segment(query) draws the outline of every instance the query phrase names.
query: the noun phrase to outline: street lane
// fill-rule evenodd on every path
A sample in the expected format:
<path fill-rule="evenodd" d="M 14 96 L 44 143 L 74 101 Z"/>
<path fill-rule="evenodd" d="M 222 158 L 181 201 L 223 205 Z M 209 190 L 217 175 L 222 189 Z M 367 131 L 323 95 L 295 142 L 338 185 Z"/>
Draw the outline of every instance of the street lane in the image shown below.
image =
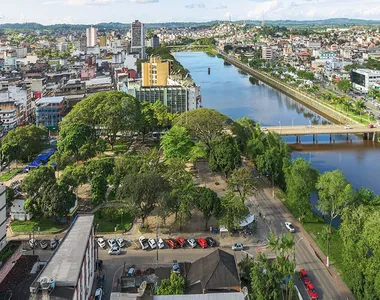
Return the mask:
<path fill-rule="evenodd" d="M 306 269 L 319 295 L 319 299 L 334 300 L 345 299 L 354 299 L 353 295 L 343 293 L 337 283 L 324 265 L 316 255 L 315 252 L 310 245 L 307 237 L 297 227 L 298 222 L 286 209 L 280 201 L 273 198 L 273 192 L 272 188 L 268 188 L 268 182 L 262 178 L 258 178 L 258 183 L 264 188 L 256 192 L 255 195 L 250 197 L 248 201 L 255 203 L 262 216 L 268 223 L 271 229 L 276 236 L 279 236 L 287 231 L 284 225 L 285 220 L 291 222 L 296 228 L 295 239 L 296 243 L 296 254 L 297 270 Z"/>

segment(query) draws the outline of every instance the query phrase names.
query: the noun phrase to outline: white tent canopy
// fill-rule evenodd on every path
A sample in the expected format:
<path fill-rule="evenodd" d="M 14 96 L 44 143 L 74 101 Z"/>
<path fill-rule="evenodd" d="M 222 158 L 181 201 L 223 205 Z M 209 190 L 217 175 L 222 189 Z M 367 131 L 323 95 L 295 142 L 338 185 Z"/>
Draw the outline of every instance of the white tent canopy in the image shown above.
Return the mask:
<path fill-rule="evenodd" d="M 244 227 L 254 222 L 255 220 L 255 216 L 253 215 L 248 215 L 242 222 L 241 220 L 240 227 Z M 220 229 L 220 233 L 224 233 L 228 232 L 228 229 L 223 226 L 220 226 L 219 231 Z"/>

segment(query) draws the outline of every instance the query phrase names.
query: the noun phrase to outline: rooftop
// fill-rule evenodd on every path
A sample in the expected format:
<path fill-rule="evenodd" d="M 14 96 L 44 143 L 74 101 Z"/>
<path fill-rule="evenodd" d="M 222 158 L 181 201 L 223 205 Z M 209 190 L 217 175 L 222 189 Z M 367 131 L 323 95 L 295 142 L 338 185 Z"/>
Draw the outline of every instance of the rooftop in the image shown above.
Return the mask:
<path fill-rule="evenodd" d="M 61 103 L 64 99 L 64 97 L 62 96 L 58 96 L 54 97 L 44 97 L 40 99 L 37 101 L 36 102 L 37 105 L 44 104 L 57 104 Z"/>
<path fill-rule="evenodd" d="M 92 230 L 94 217 L 93 215 L 79 215 L 68 231 L 64 239 L 36 280 L 39 284 L 41 278 L 53 278 L 56 282 L 56 286 L 75 286 L 77 283 L 86 249 L 88 244 L 87 241 Z"/>

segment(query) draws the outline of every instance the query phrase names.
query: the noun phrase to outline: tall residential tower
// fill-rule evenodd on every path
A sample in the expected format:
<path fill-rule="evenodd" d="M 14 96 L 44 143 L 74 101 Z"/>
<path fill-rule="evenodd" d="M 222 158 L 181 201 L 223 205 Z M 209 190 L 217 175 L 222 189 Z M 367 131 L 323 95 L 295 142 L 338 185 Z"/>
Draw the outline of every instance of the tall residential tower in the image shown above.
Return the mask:
<path fill-rule="evenodd" d="M 144 24 L 137 20 L 131 24 L 131 52 L 134 53 L 139 53 L 140 59 L 144 59 L 145 57 L 145 31 Z"/>
<path fill-rule="evenodd" d="M 97 43 L 97 28 L 95 28 L 91 26 L 91 27 L 86 29 L 87 45 L 87 47 L 95 47 Z"/>

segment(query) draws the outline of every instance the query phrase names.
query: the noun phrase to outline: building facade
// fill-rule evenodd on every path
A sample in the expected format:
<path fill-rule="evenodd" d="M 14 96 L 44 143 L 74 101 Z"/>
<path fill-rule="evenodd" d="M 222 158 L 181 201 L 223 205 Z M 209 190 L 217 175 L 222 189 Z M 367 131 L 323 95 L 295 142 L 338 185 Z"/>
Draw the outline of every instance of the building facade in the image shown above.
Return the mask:
<path fill-rule="evenodd" d="M 360 91 L 364 93 L 368 93 L 368 91 L 378 83 L 380 83 L 380 71 L 368 69 L 355 69 L 357 70 L 352 70 L 351 75 L 351 79 L 353 88 Z"/>
<path fill-rule="evenodd" d="M 5 185 L 1 184 L 0 185 L 0 251 L 5 247 L 7 243 L 6 236 L 6 224 L 7 220 L 6 209 L 6 189 Z"/>
<path fill-rule="evenodd" d="M 151 39 L 151 47 L 159 47 L 160 45 L 160 40 L 158 36 L 159 35 L 154 34 L 152 38 Z"/>
<path fill-rule="evenodd" d="M 139 53 L 139 58 L 144 60 L 145 56 L 145 31 L 144 24 L 137 20 L 131 24 L 131 52 L 134 53 Z"/>
<path fill-rule="evenodd" d="M 86 33 L 87 47 L 95 47 L 97 43 L 97 28 L 91 27 L 86 29 Z"/>
<path fill-rule="evenodd" d="M 135 85 L 137 86 L 132 87 L 129 85 L 127 93 L 135 97 L 140 101 L 146 101 L 152 103 L 157 101 L 161 101 L 164 105 L 168 106 L 172 113 L 182 113 L 191 110 L 195 109 L 200 106 L 201 101 L 200 90 L 199 86 L 186 87 L 178 86 L 166 86 L 146 87 Z"/>
<path fill-rule="evenodd" d="M 90 299 L 95 275 L 94 229 L 93 225 L 94 215 L 79 215 L 71 226 L 66 235 L 56 250 L 39 275 L 30 286 L 30 300 L 42 299 L 46 300 L 55 299 L 61 299 L 63 294 L 65 299 L 82 300 L 86 300 Z"/>
<path fill-rule="evenodd" d="M 262 47 L 262 58 L 266 60 L 272 60 L 273 58 L 273 51 L 271 47 Z"/>
<path fill-rule="evenodd" d="M 42 98 L 36 102 L 36 126 L 43 126 L 51 130 L 58 130 L 59 123 L 62 119 L 65 109 L 65 104 L 63 96 L 59 96 L 55 97 L 48 97 Z"/>
<path fill-rule="evenodd" d="M 167 86 L 168 82 L 169 73 L 170 67 L 170 63 L 167 61 L 162 61 L 161 58 L 152 56 L 149 62 L 145 63 L 142 63 L 141 70 L 142 68 L 142 86 Z"/>

